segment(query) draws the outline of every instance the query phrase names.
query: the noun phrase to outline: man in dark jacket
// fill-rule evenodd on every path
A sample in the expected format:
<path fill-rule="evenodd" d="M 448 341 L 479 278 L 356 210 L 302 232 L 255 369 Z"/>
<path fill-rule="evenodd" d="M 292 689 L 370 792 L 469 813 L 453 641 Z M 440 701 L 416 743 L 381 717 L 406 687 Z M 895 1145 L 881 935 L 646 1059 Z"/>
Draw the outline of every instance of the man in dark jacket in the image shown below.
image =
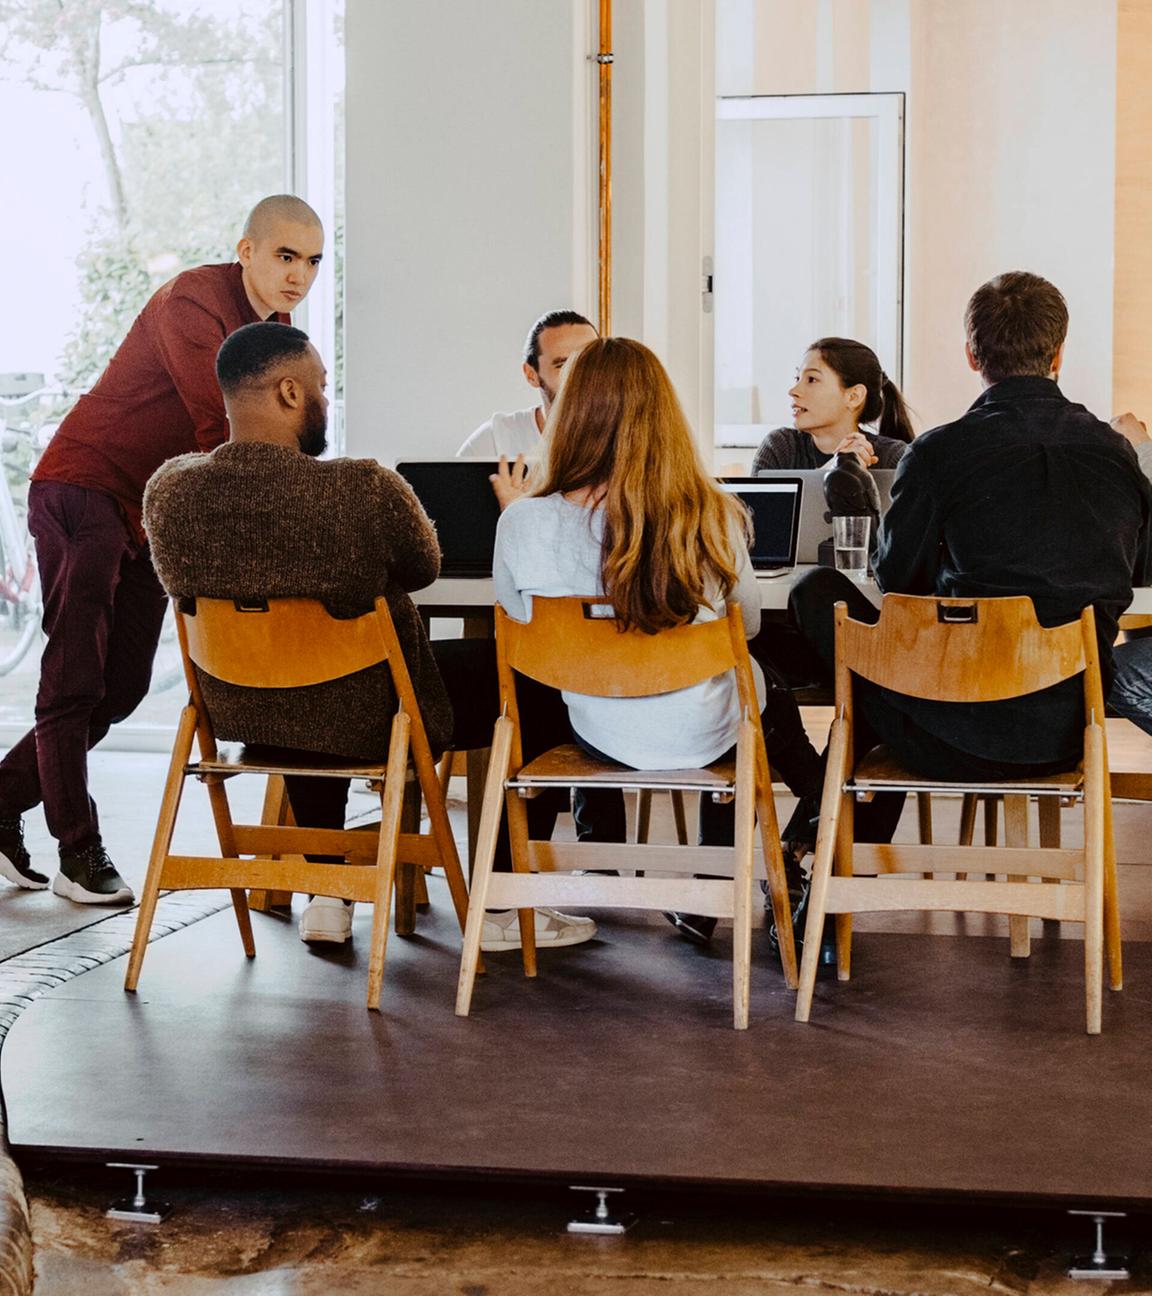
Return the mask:
<path fill-rule="evenodd" d="M 1013 272 L 994 278 L 974 292 L 965 313 L 967 360 L 984 382 L 984 392 L 960 419 L 918 436 L 901 461 L 893 484 L 891 505 L 882 525 L 874 567 L 877 583 L 886 592 L 967 597 L 1029 595 L 1044 626 L 1069 622 L 1088 604 L 1094 606 L 1105 693 L 1110 685 L 1117 618 L 1131 600 L 1133 581 L 1144 584 L 1148 560 L 1150 491 L 1130 444 L 1107 424 L 1064 396 L 1057 385 L 1069 319 L 1064 298 L 1052 284 L 1030 273 Z M 1083 721 L 1081 684 L 1073 680 L 1027 696 L 975 706 L 925 701 L 866 685 L 860 689 L 859 746 L 887 743 L 903 761 L 928 776 L 970 780 L 1037 776 L 1066 766 L 1080 756 Z M 874 623 L 878 610 L 840 573 L 821 570 L 798 583 L 792 599 L 797 622 L 830 667 L 834 658 L 832 605 L 845 600 L 853 617 Z M 872 840 L 890 840 L 902 798 L 877 798 L 864 815 Z"/>

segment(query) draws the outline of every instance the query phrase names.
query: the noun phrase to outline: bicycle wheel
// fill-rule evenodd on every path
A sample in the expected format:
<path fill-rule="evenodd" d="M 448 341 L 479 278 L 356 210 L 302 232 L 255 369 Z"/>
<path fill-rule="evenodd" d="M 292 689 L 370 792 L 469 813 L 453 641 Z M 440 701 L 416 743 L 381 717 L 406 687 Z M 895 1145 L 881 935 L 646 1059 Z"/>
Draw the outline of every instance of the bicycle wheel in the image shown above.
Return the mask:
<path fill-rule="evenodd" d="M 33 541 L 23 525 L 17 533 L 17 542 L 24 542 L 24 551 L 15 562 L 6 549 L 0 533 L 0 676 L 10 673 L 40 638 L 42 606 Z M 22 523 L 17 511 L 14 515 Z"/>

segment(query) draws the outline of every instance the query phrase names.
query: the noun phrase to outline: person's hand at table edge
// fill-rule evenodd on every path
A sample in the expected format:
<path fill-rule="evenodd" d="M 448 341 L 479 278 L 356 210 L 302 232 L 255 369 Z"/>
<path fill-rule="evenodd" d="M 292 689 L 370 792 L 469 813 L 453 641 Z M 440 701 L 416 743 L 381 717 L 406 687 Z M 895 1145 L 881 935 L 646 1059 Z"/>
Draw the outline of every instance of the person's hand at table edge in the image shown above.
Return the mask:
<path fill-rule="evenodd" d="M 527 494 L 529 488 L 527 481 L 528 470 L 523 454 L 518 454 L 513 462 L 509 464 L 507 457 L 501 454 L 497 472 L 488 477 L 502 511 L 511 503 Z"/>
<path fill-rule="evenodd" d="M 1125 437 L 1131 444 L 1136 445 L 1149 442 L 1152 438 L 1149 434 L 1146 424 L 1129 411 L 1114 417 L 1110 420 L 1111 427 Z"/>
<path fill-rule="evenodd" d="M 866 435 L 857 431 L 844 438 L 837 446 L 835 453 L 852 452 L 858 457 L 863 467 L 867 469 L 877 462 L 877 458 Z"/>

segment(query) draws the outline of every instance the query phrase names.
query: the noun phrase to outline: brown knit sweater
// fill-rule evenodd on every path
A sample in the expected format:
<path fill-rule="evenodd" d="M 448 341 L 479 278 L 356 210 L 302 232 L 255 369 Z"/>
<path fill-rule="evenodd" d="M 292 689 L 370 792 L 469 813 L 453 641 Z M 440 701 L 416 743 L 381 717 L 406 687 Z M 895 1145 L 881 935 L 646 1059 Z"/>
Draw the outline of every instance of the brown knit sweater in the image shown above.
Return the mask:
<path fill-rule="evenodd" d="M 354 617 L 372 609 L 376 596 L 386 596 L 433 748 L 438 750 L 450 742 L 453 715 L 417 610 L 405 592 L 429 585 L 438 575 L 440 557 L 435 531 L 410 487 L 396 474 L 371 460 L 317 460 L 274 443 L 228 442 L 209 454 L 188 454 L 167 461 L 150 478 L 144 496 L 144 520 L 157 573 L 168 593 L 177 597 L 258 598 L 317 597 L 335 617 Z M 373 759 L 385 757 L 396 700 L 386 665 L 329 682 L 292 690 L 248 690 L 201 675 L 201 683 L 218 738 Z"/>

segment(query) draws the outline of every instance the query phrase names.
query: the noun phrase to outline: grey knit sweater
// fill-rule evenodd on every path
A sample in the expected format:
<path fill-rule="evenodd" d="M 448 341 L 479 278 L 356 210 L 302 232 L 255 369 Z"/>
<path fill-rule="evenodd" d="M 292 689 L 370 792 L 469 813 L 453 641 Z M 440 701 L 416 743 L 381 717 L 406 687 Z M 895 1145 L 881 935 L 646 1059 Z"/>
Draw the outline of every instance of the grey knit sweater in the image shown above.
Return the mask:
<path fill-rule="evenodd" d="M 428 586 L 438 575 L 440 557 L 435 531 L 409 486 L 396 474 L 371 460 L 316 460 L 291 449 L 267 443 L 228 443 L 209 454 L 189 454 L 167 461 L 151 478 L 144 494 L 144 520 L 157 573 L 166 590 L 175 597 L 260 598 L 317 597 L 335 617 L 351 617 L 370 611 L 378 595 L 386 596 L 434 750 L 449 742 L 453 715 L 418 613 L 406 592 Z M 396 697 L 386 665 L 322 684 L 291 690 L 250 690 L 201 676 L 201 684 L 218 738 L 378 760 L 386 754 Z"/>

